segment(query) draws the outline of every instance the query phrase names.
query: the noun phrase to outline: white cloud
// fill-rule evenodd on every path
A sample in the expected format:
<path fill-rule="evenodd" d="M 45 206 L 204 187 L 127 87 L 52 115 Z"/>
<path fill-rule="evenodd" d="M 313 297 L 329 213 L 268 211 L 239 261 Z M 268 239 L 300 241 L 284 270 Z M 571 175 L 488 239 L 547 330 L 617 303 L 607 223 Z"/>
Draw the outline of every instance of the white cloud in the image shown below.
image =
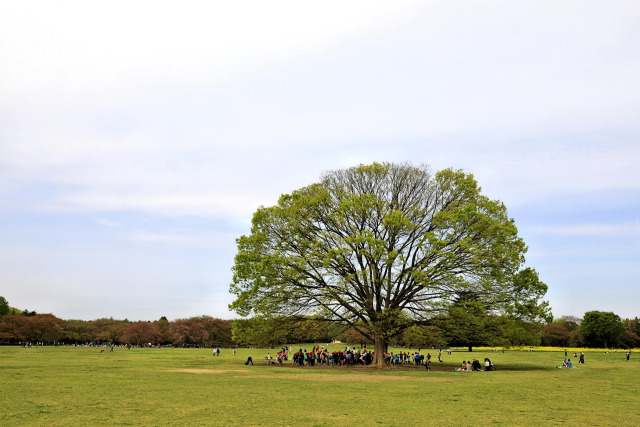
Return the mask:
<path fill-rule="evenodd" d="M 272 203 L 279 194 L 312 182 L 325 170 L 376 160 L 411 160 L 433 164 L 436 168 L 461 167 L 475 174 L 490 196 L 521 204 L 553 194 L 638 187 L 640 169 L 634 166 L 640 150 L 632 131 L 616 128 L 638 115 L 636 72 L 640 69 L 632 14 L 621 4 L 584 8 L 575 3 L 449 3 L 325 2 L 318 8 L 297 2 L 205 2 L 176 7 L 171 3 L 112 3 L 100 9 L 83 1 L 58 5 L 44 2 L 37 7 L 19 3 L 4 6 L 0 52 L 9 59 L 0 76 L 0 103 L 10 120 L 1 132 L 0 161 L 4 182 L 55 185 L 58 191 L 39 205 L 63 211 L 136 210 L 175 215 L 214 215 L 232 212 L 250 212 L 263 203 Z"/>
<path fill-rule="evenodd" d="M 3 57 L 12 59 L 0 72 L 2 93 L 11 97 L 28 95 L 39 97 L 45 92 L 71 94 L 87 90 L 109 96 L 108 89 L 125 84 L 143 92 L 155 87 L 179 86 L 184 89 L 199 89 L 214 86 L 242 75 L 252 74 L 266 65 L 323 50 L 368 31 L 379 31 L 379 23 L 405 13 L 411 2 L 351 1 L 312 3 L 293 1 L 236 1 L 191 1 L 178 4 L 167 1 L 113 1 L 100 5 L 83 1 L 70 1 L 55 4 L 43 1 L 24 3 L 4 3 L 0 22 Z"/>

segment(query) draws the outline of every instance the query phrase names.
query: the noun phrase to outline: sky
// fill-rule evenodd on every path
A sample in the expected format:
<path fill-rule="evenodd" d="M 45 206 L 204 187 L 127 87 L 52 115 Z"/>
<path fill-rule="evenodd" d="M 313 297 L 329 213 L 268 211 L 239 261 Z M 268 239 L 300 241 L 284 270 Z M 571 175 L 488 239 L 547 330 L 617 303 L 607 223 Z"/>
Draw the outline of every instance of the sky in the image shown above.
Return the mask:
<path fill-rule="evenodd" d="M 626 319 L 640 315 L 640 10 L 636 1 L 428 1 L 154 1 L 66 2 L 0 0 L 0 293 L 12 307 L 53 314 L 61 318 L 91 320 L 104 317 L 134 320 L 174 319 L 205 315 L 228 319 L 238 317 L 228 310 L 236 238 L 250 233 L 251 218 L 257 207 L 274 205 L 280 195 L 317 182 L 324 172 L 374 162 L 409 162 L 439 170 L 451 167 L 473 174 L 486 196 L 503 201 L 528 247 L 527 262 L 548 286 L 547 298 L 555 316 L 581 316 L 589 310 L 612 311 Z"/>

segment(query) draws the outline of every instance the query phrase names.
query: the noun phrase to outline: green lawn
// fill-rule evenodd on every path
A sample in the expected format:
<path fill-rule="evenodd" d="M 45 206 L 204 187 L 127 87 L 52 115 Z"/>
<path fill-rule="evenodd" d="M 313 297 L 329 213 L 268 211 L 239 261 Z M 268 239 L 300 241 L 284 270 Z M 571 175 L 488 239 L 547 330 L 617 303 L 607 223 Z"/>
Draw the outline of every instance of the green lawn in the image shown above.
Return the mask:
<path fill-rule="evenodd" d="M 640 371 L 640 353 L 634 353 L 628 363 L 622 351 L 609 355 L 601 351 L 586 352 L 586 364 L 571 370 L 554 368 L 565 358 L 562 352 L 455 352 L 451 357 L 443 353 L 444 363 L 438 363 L 435 351 L 431 352 L 436 370 L 428 372 L 420 368 L 329 368 L 293 367 L 289 361 L 284 367 L 266 366 L 261 359 L 270 350 L 240 349 L 234 358 L 230 349 L 223 349 L 220 358 L 213 357 L 210 349 L 119 349 L 101 354 L 97 348 L 49 347 L 29 348 L 0 347 L 0 425 L 86 425 L 105 424 L 128 425 L 372 425 L 377 424 L 407 426 L 421 424 L 480 425 L 492 424 L 519 425 L 559 424 L 614 425 L 640 425 L 640 408 L 638 404 Z M 488 355 L 497 366 L 498 372 L 454 372 L 453 368 L 471 357 L 482 361 Z M 244 366 L 247 355 L 253 355 L 255 366 Z"/>

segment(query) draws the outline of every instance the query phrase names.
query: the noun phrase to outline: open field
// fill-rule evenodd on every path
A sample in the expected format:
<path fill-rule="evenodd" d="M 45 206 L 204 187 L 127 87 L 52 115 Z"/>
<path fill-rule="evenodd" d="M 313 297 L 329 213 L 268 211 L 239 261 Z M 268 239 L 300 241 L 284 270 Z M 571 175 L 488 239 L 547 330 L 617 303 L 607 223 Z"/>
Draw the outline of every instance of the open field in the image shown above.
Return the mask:
<path fill-rule="evenodd" d="M 212 357 L 211 349 L 116 349 L 112 354 L 107 347 L 102 355 L 99 348 L 49 347 L 30 348 L 0 347 L 0 421 L 1 425 L 181 425 L 411 425 L 431 423 L 458 425 L 537 425 L 541 424 L 640 425 L 638 398 L 640 390 L 640 352 L 635 352 L 628 363 L 622 350 L 608 355 L 601 351 L 585 351 L 586 363 L 573 370 L 555 369 L 565 356 L 561 350 L 544 352 L 508 351 L 501 353 L 486 351 L 443 353 L 443 363 L 438 363 L 435 351 L 431 351 L 436 370 L 429 372 L 417 367 L 386 368 L 293 367 L 290 361 L 283 367 L 265 365 L 262 358 L 268 350 L 273 355 L 278 350 L 240 349 L 235 357 L 230 349 L 222 349 L 221 357 Z M 453 372 L 454 367 L 471 357 L 481 360 L 488 356 L 498 367 L 498 372 Z M 255 366 L 244 366 L 247 355 L 253 356 Z"/>

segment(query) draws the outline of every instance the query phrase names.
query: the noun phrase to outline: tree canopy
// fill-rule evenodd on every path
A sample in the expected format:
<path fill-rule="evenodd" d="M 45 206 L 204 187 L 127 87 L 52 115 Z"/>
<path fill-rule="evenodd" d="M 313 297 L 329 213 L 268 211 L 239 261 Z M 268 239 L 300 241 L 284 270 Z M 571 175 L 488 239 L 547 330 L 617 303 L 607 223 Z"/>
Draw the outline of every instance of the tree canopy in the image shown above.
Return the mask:
<path fill-rule="evenodd" d="M 620 317 L 612 312 L 589 311 L 585 313 L 580 329 L 588 345 L 595 347 L 605 347 L 616 345 L 618 341 L 625 329 Z"/>
<path fill-rule="evenodd" d="M 244 316 L 254 314 L 267 316 L 318 315 L 325 319 L 353 326 L 375 342 L 376 356 L 380 356 L 386 349 L 389 338 L 416 324 L 428 324 L 435 313 L 441 312 L 463 292 L 474 295 L 488 306 L 521 314 L 531 309 L 546 291 L 546 285 L 538 281 L 534 270 L 519 275 L 527 249 L 503 203 L 483 196 L 473 176 L 458 170 L 447 169 L 434 173 L 425 165 L 417 167 L 407 164 L 376 163 L 325 173 L 320 182 L 281 196 L 276 206 L 258 208 L 253 217 L 251 235 L 239 237 L 231 291 L 237 297 L 229 307 Z"/>
<path fill-rule="evenodd" d="M 0 296 L 0 317 L 1 317 L 10 312 L 10 307 L 7 300 L 2 296 Z"/>

